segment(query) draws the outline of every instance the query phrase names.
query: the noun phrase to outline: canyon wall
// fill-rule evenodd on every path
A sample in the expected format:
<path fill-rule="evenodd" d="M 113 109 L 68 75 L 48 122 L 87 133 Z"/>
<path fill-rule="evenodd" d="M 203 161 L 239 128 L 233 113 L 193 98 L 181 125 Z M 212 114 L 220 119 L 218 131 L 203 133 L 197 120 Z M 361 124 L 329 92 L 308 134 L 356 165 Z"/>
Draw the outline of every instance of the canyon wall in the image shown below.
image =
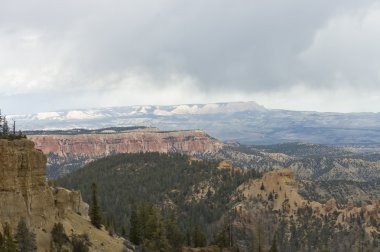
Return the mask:
<path fill-rule="evenodd" d="M 122 153 L 153 152 L 158 152 L 162 153 L 175 152 L 190 154 L 216 152 L 225 145 L 221 142 L 208 136 L 205 132 L 198 130 L 162 132 L 157 130 L 137 130 L 133 131 L 114 133 L 84 134 L 38 135 L 28 135 L 28 138 L 36 144 L 36 148 L 39 149 L 48 156 L 48 167 L 49 169 L 48 176 L 54 178 L 70 172 L 90 161 L 113 154 Z"/>

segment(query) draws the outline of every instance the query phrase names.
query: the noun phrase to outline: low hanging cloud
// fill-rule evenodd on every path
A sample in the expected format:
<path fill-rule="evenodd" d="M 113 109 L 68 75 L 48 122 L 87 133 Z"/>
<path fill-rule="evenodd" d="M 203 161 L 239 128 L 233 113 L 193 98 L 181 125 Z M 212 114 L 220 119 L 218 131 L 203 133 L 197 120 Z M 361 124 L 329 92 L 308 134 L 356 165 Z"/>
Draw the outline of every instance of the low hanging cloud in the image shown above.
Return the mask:
<path fill-rule="evenodd" d="M 61 3 L 46 0 L 16 1 L 0 1 L 0 106 L 11 106 L 14 112 L 50 110 L 62 108 L 143 104 L 186 103 L 237 100 L 256 100 L 270 107 L 301 109 L 352 111 L 380 111 L 380 105 L 367 104 L 380 96 L 380 48 L 377 43 L 380 38 L 380 1 L 371 0 L 357 1 L 304 1 L 300 0 L 282 1 L 278 0 L 262 1 L 176 1 L 172 0 L 106 1 L 66 1 Z M 351 96 L 350 103 L 338 103 L 343 96 Z M 47 99 L 54 97 L 51 101 L 43 102 L 40 97 Z M 17 109 L 17 102 L 22 106 L 29 109 Z"/>

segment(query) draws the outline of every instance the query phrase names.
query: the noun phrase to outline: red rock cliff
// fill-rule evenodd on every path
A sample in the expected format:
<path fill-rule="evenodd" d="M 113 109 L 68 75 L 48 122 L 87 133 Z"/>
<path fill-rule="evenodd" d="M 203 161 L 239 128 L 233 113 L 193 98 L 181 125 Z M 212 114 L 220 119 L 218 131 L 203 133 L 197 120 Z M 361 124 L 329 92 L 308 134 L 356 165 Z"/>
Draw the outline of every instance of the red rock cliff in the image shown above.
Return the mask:
<path fill-rule="evenodd" d="M 199 153 L 215 152 L 222 148 L 224 144 L 217 140 L 212 138 L 202 131 L 193 130 L 191 131 L 175 131 L 171 132 L 149 131 L 134 131 L 118 133 L 100 134 L 57 135 L 29 135 L 28 138 L 36 143 L 36 148 L 42 150 L 42 152 L 48 155 L 48 163 L 50 166 L 54 165 L 62 166 L 62 171 L 55 171 L 51 176 L 58 176 L 64 173 L 70 172 L 69 168 L 65 170 L 64 166 L 70 167 L 75 163 L 79 166 L 89 161 L 112 154 L 119 153 L 154 152 L 159 152 L 163 153 L 172 152 L 181 152 L 190 154 Z"/>
<path fill-rule="evenodd" d="M 209 152 L 214 152 L 220 149 L 224 145 L 221 142 L 211 138 L 202 131 L 184 131 L 170 132 L 148 131 L 132 131 L 131 132 L 104 134 L 61 135 L 31 135 L 27 137 L 36 144 L 36 148 L 42 150 L 45 154 L 54 153 L 62 157 L 68 154 L 77 155 L 82 155 L 90 157 L 98 157 L 107 155 L 113 153 L 157 152 L 164 153 L 174 151 L 180 151 L 188 153 Z"/>

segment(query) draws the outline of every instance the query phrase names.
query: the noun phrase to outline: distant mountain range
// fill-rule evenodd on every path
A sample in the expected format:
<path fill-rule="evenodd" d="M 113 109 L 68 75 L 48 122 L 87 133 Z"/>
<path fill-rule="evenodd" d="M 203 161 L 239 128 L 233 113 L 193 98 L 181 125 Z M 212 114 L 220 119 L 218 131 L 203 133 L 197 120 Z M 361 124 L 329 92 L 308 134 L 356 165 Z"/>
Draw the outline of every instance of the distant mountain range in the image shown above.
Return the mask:
<path fill-rule="evenodd" d="M 54 130 L 80 128 L 87 129 L 94 129 L 110 127 L 127 127 L 134 126 L 157 127 L 164 131 L 194 129 L 202 129 L 212 136 L 225 141 L 236 141 L 246 144 L 270 144 L 286 142 L 305 142 L 323 144 L 336 144 L 340 145 L 351 144 L 380 144 L 380 113 L 326 113 L 307 111 L 295 111 L 268 109 L 254 102 L 234 102 L 230 103 L 196 104 L 163 106 L 133 106 L 70 110 L 23 115 L 13 115 L 9 117 L 16 120 L 18 127 L 24 130 Z"/>

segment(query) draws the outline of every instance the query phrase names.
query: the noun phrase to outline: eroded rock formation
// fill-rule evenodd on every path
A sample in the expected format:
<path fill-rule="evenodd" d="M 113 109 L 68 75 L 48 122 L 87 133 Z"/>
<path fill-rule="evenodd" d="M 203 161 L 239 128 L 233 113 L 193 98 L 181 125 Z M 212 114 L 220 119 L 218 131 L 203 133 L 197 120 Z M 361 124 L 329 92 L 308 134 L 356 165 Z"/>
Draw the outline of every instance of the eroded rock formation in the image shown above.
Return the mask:
<path fill-rule="evenodd" d="M 216 152 L 225 145 L 221 142 L 212 138 L 202 131 L 198 130 L 184 131 L 163 132 L 154 130 L 140 130 L 117 133 L 65 135 L 29 135 L 28 138 L 37 144 L 35 146 L 48 156 L 49 176 L 55 177 L 69 172 L 92 160 L 113 154 L 120 153 L 155 152 L 165 153 L 172 152 L 178 152 L 190 154 Z"/>
<path fill-rule="evenodd" d="M 54 198 L 52 192 L 46 182 L 46 158 L 41 151 L 34 149 L 34 143 L 26 140 L 16 140 L 12 141 L 4 140 L 0 140 L 0 228 L 7 222 L 12 228 L 16 227 L 20 218 L 25 218 L 29 220 L 32 226 L 43 228 L 53 221 L 56 214 L 56 209 L 54 205 Z"/>
<path fill-rule="evenodd" d="M 9 226 L 14 235 L 18 222 L 24 217 L 30 229 L 36 234 L 37 240 L 38 251 L 48 251 L 50 247 L 50 232 L 55 223 L 62 222 L 67 234 L 75 233 L 78 234 L 87 233 L 93 241 L 92 251 L 100 251 L 107 250 L 104 244 L 114 251 L 121 251 L 123 247 L 122 240 L 117 240 L 109 236 L 105 231 L 99 230 L 91 226 L 88 216 L 88 205 L 82 201 L 81 195 L 79 191 L 72 191 L 61 188 L 50 188 L 47 183 L 46 178 L 46 157 L 41 151 L 34 148 L 34 143 L 29 140 L 24 139 L 20 140 L 0 140 L 0 232 L 3 233 L 5 225 Z"/>

